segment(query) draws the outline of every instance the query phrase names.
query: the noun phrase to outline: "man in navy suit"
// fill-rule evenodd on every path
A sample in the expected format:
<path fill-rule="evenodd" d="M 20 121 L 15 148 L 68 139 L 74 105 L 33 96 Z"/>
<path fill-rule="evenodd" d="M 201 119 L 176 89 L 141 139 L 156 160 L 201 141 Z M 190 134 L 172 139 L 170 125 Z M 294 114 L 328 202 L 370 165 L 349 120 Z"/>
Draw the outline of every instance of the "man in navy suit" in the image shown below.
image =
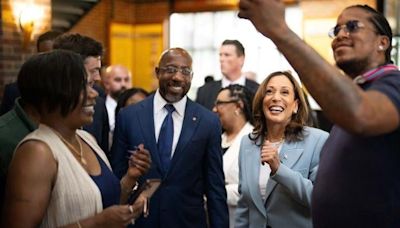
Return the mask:
<path fill-rule="evenodd" d="M 192 59 L 188 52 L 180 48 L 173 48 L 165 51 L 161 56 L 158 66 L 155 70 L 159 83 L 159 89 L 152 95 L 136 105 L 126 107 L 118 114 L 115 127 L 111 161 L 115 174 L 120 177 L 126 171 L 128 164 L 128 150 L 132 150 L 141 143 L 151 152 L 152 165 L 147 174 L 142 177 L 141 181 L 150 178 L 162 178 L 162 184 L 150 200 L 150 213 L 147 218 L 141 217 L 135 223 L 134 227 L 145 227 L 160 228 L 164 227 L 185 228 L 207 227 L 224 228 L 228 227 L 228 211 L 226 201 L 226 193 L 224 185 L 224 176 L 222 167 L 221 138 L 221 127 L 217 116 L 200 105 L 193 102 L 186 95 L 190 87 L 193 75 L 192 68 Z M 173 126 L 173 133 L 172 148 L 168 168 L 164 165 L 165 158 L 157 146 L 162 123 L 168 112 L 164 106 L 169 104 L 173 106 L 175 111 L 172 112 Z M 205 208 L 205 195 L 207 210 Z"/>
<path fill-rule="evenodd" d="M 242 68 L 244 63 L 245 57 L 245 50 L 242 44 L 237 40 L 224 40 L 221 46 L 219 55 L 220 57 L 220 66 L 221 72 L 223 76 L 222 80 L 214 81 L 206 84 L 198 89 L 197 93 L 196 102 L 202 105 L 210 110 L 214 107 L 214 103 L 221 88 L 224 88 L 231 84 L 236 84 L 243 85 L 255 94 L 258 88 L 259 84 L 253 80 L 247 79 L 245 75 L 242 72 Z"/>
<path fill-rule="evenodd" d="M 101 62 L 101 58 L 103 54 L 103 49 L 102 44 L 95 40 L 89 37 L 78 34 L 66 34 L 55 39 L 54 44 L 54 49 L 60 49 L 72 51 L 80 55 L 84 61 L 84 65 L 87 72 L 96 82 L 101 80 L 100 74 Z M 109 152 L 109 131 L 108 116 L 105 104 L 105 100 L 101 97 L 99 95 L 96 99 L 96 103 L 94 107 L 95 112 L 93 117 L 93 121 L 90 125 L 85 125 L 83 128 L 94 136 L 97 142 L 103 151 L 110 157 Z M 93 86 L 96 91 L 102 90 L 103 89 L 96 85 Z"/>

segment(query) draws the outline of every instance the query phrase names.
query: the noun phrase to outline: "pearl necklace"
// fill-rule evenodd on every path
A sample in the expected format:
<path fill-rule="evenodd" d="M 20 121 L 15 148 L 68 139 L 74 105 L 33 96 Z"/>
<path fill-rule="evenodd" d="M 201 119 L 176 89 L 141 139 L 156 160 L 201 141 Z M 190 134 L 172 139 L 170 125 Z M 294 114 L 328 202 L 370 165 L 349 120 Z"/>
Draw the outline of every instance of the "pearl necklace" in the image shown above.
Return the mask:
<path fill-rule="evenodd" d="M 282 138 L 278 141 L 274 142 L 270 142 L 268 143 L 274 147 L 278 148 L 284 141 L 286 139 Z M 266 140 L 268 140 L 267 138 Z"/>
<path fill-rule="evenodd" d="M 76 154 L 79 158 L 81 163 L 85 166 L 87 166 L 87 162 L 85 158 L 83 156 L 83 149 L 82 144 L 77 135 L 76 133 L 75 136 L 75 137 L 79 145 L 79 151 L 77 151 L 75 147 L 64 138 L 63 138 L 61 134 L 55 131 L 54 131 L 56 134 L 72 152 Z"/>

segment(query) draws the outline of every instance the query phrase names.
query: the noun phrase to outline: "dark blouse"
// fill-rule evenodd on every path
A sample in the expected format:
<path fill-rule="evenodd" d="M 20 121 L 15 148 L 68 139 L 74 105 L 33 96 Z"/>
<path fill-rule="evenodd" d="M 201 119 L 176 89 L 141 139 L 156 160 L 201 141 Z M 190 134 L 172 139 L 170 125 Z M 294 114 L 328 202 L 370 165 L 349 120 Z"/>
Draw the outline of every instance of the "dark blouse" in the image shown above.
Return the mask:
<path fill-rule="evenodd" d="M 101 174 L 97 176 L 94 176 L 90 175 L 91 177 L 98 187 L 101 193 L 102 198 L 103 208 L 104 209 L 110 206 L 119 204 L 120 200 L 120 196 L 121 188 L 119 180 L 108 167 L 102 159 L 95 152 L 96 156 L 96 157 L 99 162 L 101 169 Z"/>

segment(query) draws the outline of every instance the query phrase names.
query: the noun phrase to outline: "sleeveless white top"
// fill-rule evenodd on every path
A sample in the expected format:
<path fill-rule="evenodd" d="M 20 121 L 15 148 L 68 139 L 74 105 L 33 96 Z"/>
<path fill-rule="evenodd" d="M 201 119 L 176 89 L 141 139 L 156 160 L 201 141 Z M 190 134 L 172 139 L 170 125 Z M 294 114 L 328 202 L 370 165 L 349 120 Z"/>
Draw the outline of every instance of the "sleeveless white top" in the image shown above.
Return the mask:
<path fill-rule="evenodd" d="M 55 184 L 52 190 L 48 207 L 40 227 L 58 227 L 77 222 L 79 220 L 95 215 L 103 210 L 101 193 L 96 184 L 72 154 L 68 148 L 54 132 L 51 128 L 45 125 L 41 124 L 38 129 L 26 136 L 20 143 L 29 140 L 38 140 L 47 144 L 50 148 L 57 163 L 57 174 Z M 100 148 L 93 137 L 88 133 L 82 130 L 77 130 L 77 134 L 92 148 L 107 165 L 111 169 L 110 165 L 105 154 Z"/>

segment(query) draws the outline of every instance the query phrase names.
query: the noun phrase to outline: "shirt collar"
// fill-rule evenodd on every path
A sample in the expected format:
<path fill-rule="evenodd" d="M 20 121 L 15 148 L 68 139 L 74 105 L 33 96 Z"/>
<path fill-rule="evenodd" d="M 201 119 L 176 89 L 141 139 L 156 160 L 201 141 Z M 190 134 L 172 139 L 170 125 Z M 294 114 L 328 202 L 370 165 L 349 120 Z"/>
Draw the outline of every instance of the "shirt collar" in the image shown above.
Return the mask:
<path fill-rule="evenodd" d="M 159 92 L 159 90 L 158 88 L 154 96 L 154 112 L 157 113 L 161 111 L 168 102 L 163 98 Z M 187 96 L 185 95 L 182 99 L 177 102 L 171 104 L 174 106 L 175 110 L 178 115 L 183 116 L 184 114 L 185 109 L 187 101 Z"/>
<path fill-rule="evenodd" d="M 228 80 L 226 77 L 222 77 L 222 88 L 224 88 L 232 84 L 238 84 L 244 86 L 245 86 L 245 79 L 246 81 L 245 75 L 241 75 L 237 80 L 233 81 Z"/>
<path fill-rule="evenodd" d="M 367 82 L 376 80 L 383 76 L 388 72 L 391 71 L 398 70 L 398 68 L 396 65 L 392 64 L 386 64 L 370 70 L 366 72 L 361 75 L 357 76 L 353 81 L 358 84 L 363 84 Z"/>

